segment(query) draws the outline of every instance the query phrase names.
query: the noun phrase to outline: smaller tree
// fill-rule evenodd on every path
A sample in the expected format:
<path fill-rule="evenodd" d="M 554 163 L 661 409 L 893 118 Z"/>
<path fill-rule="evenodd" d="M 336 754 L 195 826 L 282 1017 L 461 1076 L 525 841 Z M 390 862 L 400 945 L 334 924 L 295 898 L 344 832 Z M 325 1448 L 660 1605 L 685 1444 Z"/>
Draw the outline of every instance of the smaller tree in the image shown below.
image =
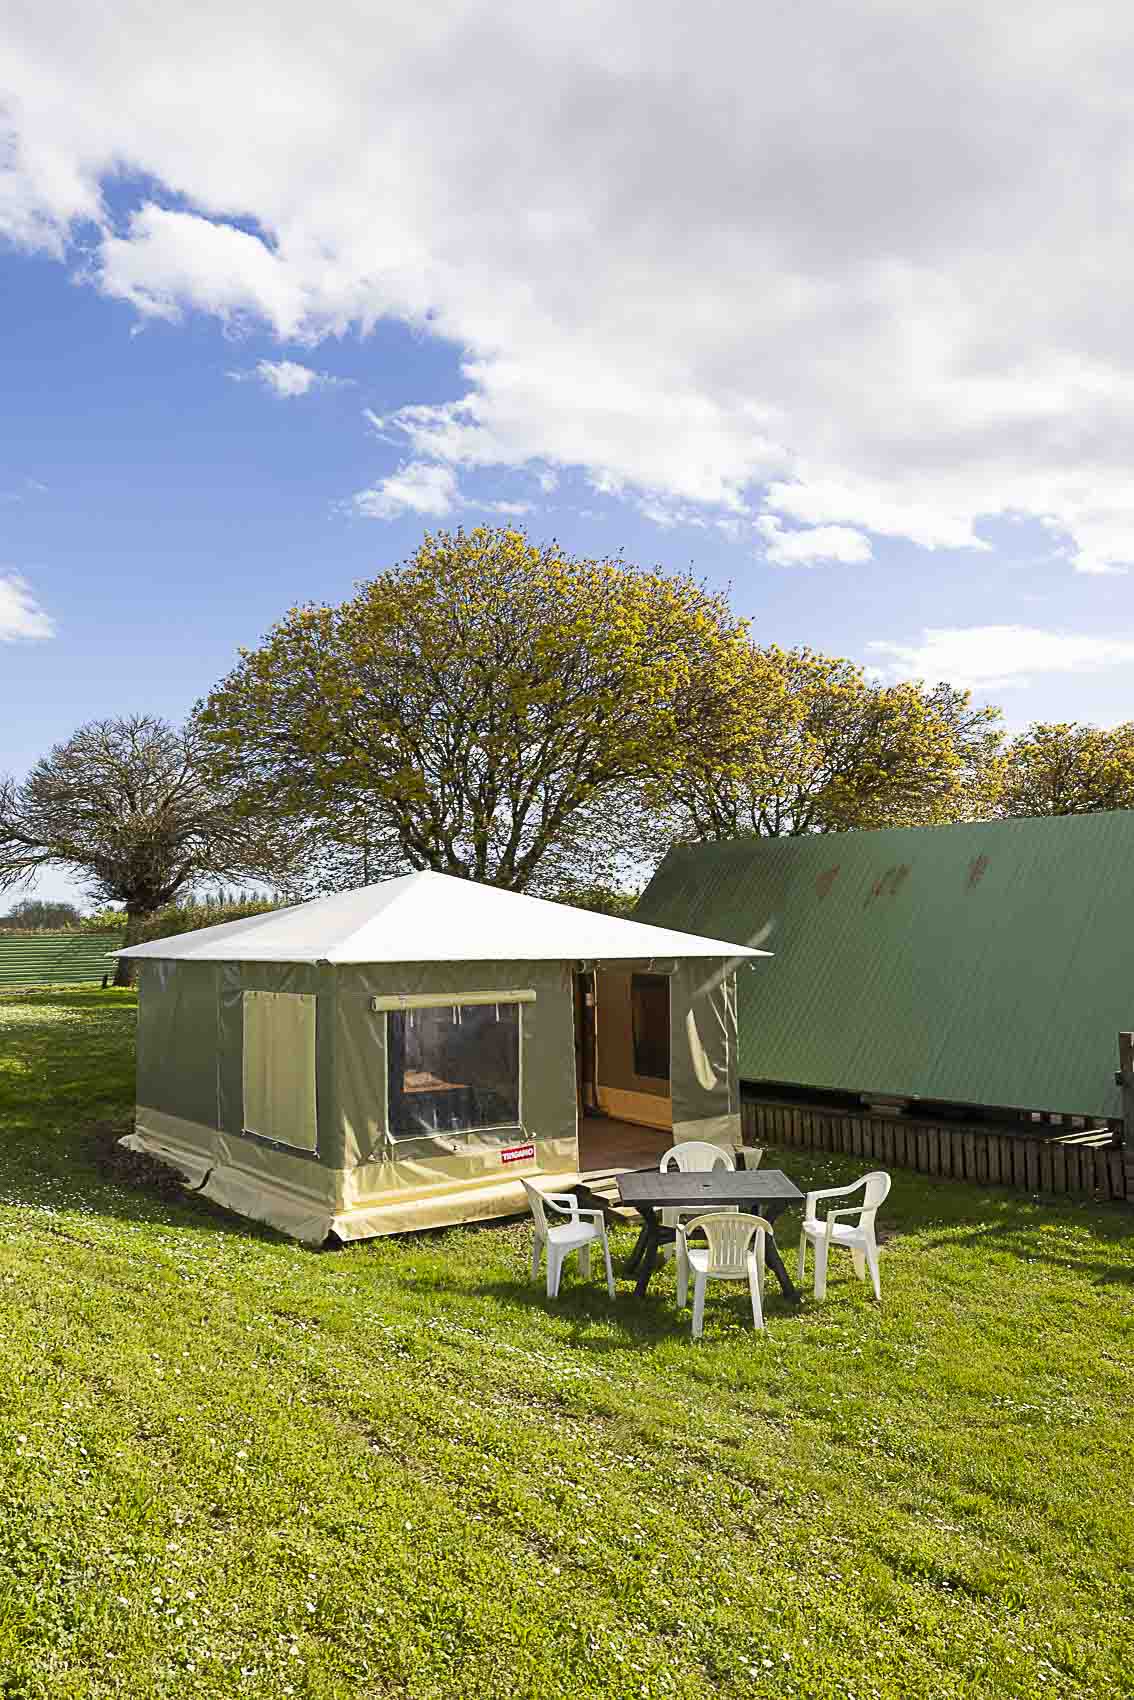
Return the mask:
<path fill-rule="evenodd" d="M 603 883 L 588 883 L 579 885 L 567 884 L 547 894 L 554 901 L 589 911 L 618 918 L 630 918 L 638 900 L 639 893 Z"/>
<path fill-rule="evenodd" d="M 694 748 L 670 787 L 683 834 L 702 839 L 725 839 L 742 835 L 777 836 L 933 823 L 961 818 L 978 810 L 999 743 L 996 709 L 973 707 L 969 694 L 943 683 L 929 689 L 920 683 L 885 685 L 868 680 L 856 663 L 803 649 L 750 647 L 745 675 L 734 696 L 730 737 L 706 750 Z"/>
<path fill-rule="evenodd" d="M 137 943 L 146 920 L 180 893 L 209 878 L 272 877 L 287 854 L 282 840 L 257 822 L 237 818 L 228 790 L 203 771 L 197 733 L 191 728 L 180 730 L 150 715 L 89 722 L 39 761 L 21 786 L 11 779 L 0 780 L 0 889 L 28 880 L 47 867 L 62 868 L 86 881 L 93 900 L 122 906 L 127 916 L 125 944 Z M 130 984 L 132 964 L 119 960 L 114 983 Z"/>
<path fill-rule="evenodd" d="M 1035 723 L 1006 746 L 1001 780 L 994 799 L 993 812 L 1000 817 L 1073 815 L 1134 807 L 1134 721 L 1107 728 L 1072 722 L 1068 723 Z"/>
<path fill-rule="evenodd" d="M 16 931 L 56 930 L 78 926 L 81 919 L 78 909 L 68 902 L 34 899 L 25 899 L 13 907 L 7 915 L 0 916 L 0 928 Z"/>

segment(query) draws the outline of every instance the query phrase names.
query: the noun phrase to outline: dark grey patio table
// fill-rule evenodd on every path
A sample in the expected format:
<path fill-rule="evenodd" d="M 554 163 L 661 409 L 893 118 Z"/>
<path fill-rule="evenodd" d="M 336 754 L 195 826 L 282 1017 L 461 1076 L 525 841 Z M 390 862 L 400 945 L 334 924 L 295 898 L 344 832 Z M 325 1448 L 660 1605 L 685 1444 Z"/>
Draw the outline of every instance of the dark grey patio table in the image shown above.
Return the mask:
<path fill-rule="evenodd" d="M 641 1213 L 644 1224 L 628 1265 L 628 1272 L 639 1271 L 635 1290 L 638 1297 L 644 1297 L 657 1265 L 662 1245 L 674 1241 L 675 1230 L 662 1226 L 658 1212 L 664 1208 L 706 1211 L 724 1206 L 738 1206 L 773 1223 L 787 1206 L 803 1200 L 804 1195 L 781 1170 L 730 1171 L 720 1168 L 712 1171 L 688 1173 L 651 1170 L 629 1171 L 616 1177 L 621 1201 Z M 775 1275 L 786 1298 L 799 1303 L 801 1295 L 790 1278 L 772 1235 L 766 1241 L 766 1263 Z"/>

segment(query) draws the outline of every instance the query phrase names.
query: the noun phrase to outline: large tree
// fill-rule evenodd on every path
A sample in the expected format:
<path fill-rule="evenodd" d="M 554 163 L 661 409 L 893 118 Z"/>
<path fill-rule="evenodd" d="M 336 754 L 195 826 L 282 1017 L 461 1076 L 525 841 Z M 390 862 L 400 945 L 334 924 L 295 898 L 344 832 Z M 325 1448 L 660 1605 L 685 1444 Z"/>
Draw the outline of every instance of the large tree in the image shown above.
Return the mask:
<path fill-rule="evenodd" d="M 313 830 L 325 857 L 375 878 L 399 868 L 429 868 L 521 890 L 608 879 L 622 857 L 633 856 L 643 819 L 635 805 L 638 787 L 665 784 L 690 750 L 720 741 L 745 656 L 744 628 L 726 603 L 692 579 L 639 570 L 616 560 L 576 559 L 513 528 L 430 534 L 406 564 L 378 575 L 341 606 L 304 606 L 291 611 L 212 693 L 197 714 L 222 781 L 241 785 L 249 814 L 275 808 Z"/>
<path fill-rule="evenodd" d="M 200 738 L 195 728 L 178 729 L 150 715 L 89 722 L 40 760 L 23 783 L 0 779 L 0 889 L 29 881 L 46 867 L 60 868 L 85 881 L 92 899 L 121 905 L 127 916 L 126 943 L 134 943 L 148 917 L 203 879 L 268 875 L 278 870 L 281 849 L 272 832 L 237 816 L 229 789 L 203 770 Z M 131 964 L 119 960 L 115 983 L 129 984 Z"/>
<path fill-rule="evenodd" d="M 996 709 L 974 708 L 968 694 L 948 685 L 884 684 L 869 680 L 855 663 L 802 649 L 752 646 L 747 653 L 743 684 L 734 697 L 730 739 L 715 748 L 694 749 L 671 784 L 679 834 L 698 839 L 722 839 L 745 835 L 778 836 L 930 823 L 961 818 L 979 809 L 999 742 Z"/>
<path fill-rule="evenodd" d="M 1107 810 L 1134 808 L 1134 723 L 1128 722 L 1109 728 L 1073 723 L 1035 723 L 1005 746 L 1002 778 L 995 797 L 994 812 L 1001 817 L 1081 814 Z"/>

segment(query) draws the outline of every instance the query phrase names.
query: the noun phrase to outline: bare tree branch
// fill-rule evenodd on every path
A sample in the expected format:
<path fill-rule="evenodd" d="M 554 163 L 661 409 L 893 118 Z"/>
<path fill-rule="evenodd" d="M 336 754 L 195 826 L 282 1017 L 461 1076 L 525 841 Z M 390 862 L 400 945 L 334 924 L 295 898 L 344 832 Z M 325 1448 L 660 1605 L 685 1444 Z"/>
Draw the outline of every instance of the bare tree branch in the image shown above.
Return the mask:
<path fill-rule="evenodd" d="M 9 778 L 0 781 L 0 889 L 30 883 L 43 867 L 60 867 L 84 882 L 92 900 L 124 906 L 128 917 L 127 940 L 143 919 L 201 880 L 213 878 L 264 878 L 278 881 L 295 848 L 278 828 L 256 824 L 234 809 L 232 789 L 205 772 L 196 728 L 177 729 L 156 717 L 144 715 L 90 722 L 37 763 L 21 786 Z"/>

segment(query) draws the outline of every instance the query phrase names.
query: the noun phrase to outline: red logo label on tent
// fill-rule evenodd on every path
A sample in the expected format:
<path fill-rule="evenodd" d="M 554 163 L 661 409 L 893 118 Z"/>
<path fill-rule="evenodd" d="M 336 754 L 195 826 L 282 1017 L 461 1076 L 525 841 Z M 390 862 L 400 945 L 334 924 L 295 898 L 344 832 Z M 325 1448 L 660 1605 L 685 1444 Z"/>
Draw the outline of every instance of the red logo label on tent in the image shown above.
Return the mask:
<path fill-rule="evenodd" d="M 533 1143 L 501 1149 L 501 1159 L 502 1163 L 508 1163 L 533 1159 L 535 1155 L 535 1147 Z"/>

